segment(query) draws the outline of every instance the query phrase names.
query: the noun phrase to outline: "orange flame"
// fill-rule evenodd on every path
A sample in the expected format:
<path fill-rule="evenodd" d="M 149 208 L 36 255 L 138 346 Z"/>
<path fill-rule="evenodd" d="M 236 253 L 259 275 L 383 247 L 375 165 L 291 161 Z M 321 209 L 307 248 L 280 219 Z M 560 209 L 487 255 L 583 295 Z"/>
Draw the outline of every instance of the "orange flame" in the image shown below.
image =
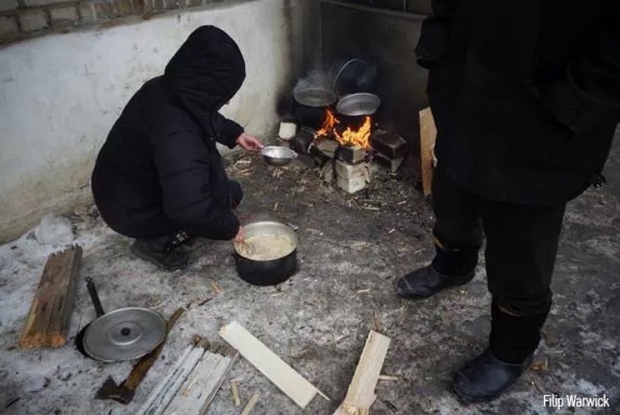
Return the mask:
<path fill-rule="evenodd" d="M 347 127 L 345 131 L 341 132 L 337 129 L 340 122 L 331 110 L 326 110 L 326 115 L 325 120 L 320 130 L 317 131 L 316 138 L 333 135 L 340 144 L 344 146 L 358 146 L 367 149 L 371 148 L 370 142 L 371 126 L 372 126 L 371 117 L 366 116 L 363 124 L 359 129 L 355 130 L 351 129 L 351 127 Z"/>

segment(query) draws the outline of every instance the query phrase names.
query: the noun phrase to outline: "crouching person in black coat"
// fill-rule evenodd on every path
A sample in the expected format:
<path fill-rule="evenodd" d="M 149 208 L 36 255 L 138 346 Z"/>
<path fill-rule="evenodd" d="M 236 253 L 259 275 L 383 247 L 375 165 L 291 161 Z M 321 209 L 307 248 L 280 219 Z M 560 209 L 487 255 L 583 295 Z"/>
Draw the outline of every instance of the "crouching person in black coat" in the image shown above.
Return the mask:
<path fill-rule="evenodd" d="M 96 204 L 104 221 L 115 231 L 127 237 L 136 238 L 131 251 L 139 257 L 167 270 L 183 269 L 188 263 L 188 256 L 176 248 L 188 235 L 218 240 L 230 240 L 241 235 L 240 223 L 232 210 L 240 203 L 243 193 L 239 183 L 228 180 L 216 141 L 233 149 L 236 144 L 248 151 L 256 151 L 262 147 L 259 140 L 245 133 L 241 126 L 219 114 L 218 110 L 230 100 L 240 88 L 245 78 L 245 63 L 237 44 L 224 32 L 214 26 L 203 26 L 193 32 L 167 65 L 164 75 L 150 80 L 133 96 L 114 125 L 98 156 L 92 177 L 92 190 Z"/>

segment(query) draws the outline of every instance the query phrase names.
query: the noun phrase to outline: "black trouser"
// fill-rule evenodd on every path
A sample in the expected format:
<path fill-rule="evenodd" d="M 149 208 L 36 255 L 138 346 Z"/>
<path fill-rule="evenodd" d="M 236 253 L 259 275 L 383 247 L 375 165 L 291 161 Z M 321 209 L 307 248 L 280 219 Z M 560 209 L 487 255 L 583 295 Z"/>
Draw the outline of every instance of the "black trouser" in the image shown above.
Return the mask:
<path fill-rule="evenodd" d="M 512 360 L 518 361 L 537 347 L 542 326 L 550 309 L 552 296 L 550 286 L 566 204 L 554 206 L 525 206 L 486 200 L 466 191 L 445 177 L 438 171 L 433 182 L 433 197 L 436 222 L 434 233 L 438 245 L 448 252 L 451 266 L 461 270 L 476 263 L 479 249 L 482 244 L 483 234 L 487 236 L 485 253 L 488 288 L 493 297 L 491 348 L 504 349 L 495 351 L 507 361 Z"/>
<path fill-rule="evenodd" d="M 126 210 L 100 201 L 97 205 L 102 218 L 108 226 L 120 234 L 129 237 L 139 239 L 158 239 L 163 244 L 182 229 L 168 218 L 162 206 L 155 207 L 145 214 L 127 215 Z M 231 207 L 234 209 L 240 204 L 243 198 L 243 191 L 241 186 L 237 181 L 229 180 L 229 186 L 231 197 Z M 191 229 L 185 230 L 191 235 Z"/>

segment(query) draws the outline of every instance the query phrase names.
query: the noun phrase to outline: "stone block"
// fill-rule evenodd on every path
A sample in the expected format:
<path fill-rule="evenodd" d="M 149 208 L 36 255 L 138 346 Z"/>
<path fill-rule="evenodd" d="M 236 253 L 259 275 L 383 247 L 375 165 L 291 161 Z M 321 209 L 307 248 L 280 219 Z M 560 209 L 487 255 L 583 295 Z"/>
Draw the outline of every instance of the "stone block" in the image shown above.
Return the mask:
<path fill-rule="evenodd" d="M 0 0 L 0 12 L 2 12 L 16 9 L 18 6 L 16 0 Z"/>
<path fill-rule="evenodd" d="M 19 18 L 22 30 L 27 32 L 28 31 L 33 31 L 43 29 L 49 26 L 45 11 L 41 10 L 28 10 L 20 13 Z"/>
<path fill-rule="evenodd" d="M 67 6 L 69 7 L 54 8 L 50 10 L 50 18 L 53 25 L 60 24 L 64 24 L 77 23 L 79 20 L 79 16 L 77 10 L 74 6 Z"/>
<path fill-rule="evenodd" d="M 337 176 L 340 178 L 350 179 L 360 177 L 370 180 L 370 172 L 368 163 L 352 164 L 346 163 L 342 161 L 336 161 L 335 167 Z"/>
<path fill-rule="evenodd" d="M 332 160 L 328 160 L 328 162 L 324 164 L 322 168 L 321 169 L 320 176 L 325 182 L 329 184 L 333 182 L 334 180 L 335 172 L 334 165 L 334 161 Z"/>
<path fill-rule="evenodd" d="M 397 159 L 392 159 L 381 154 L 377 154 L 375 157 L 375 161 L 380 165 L 385 167 L 393 173 L 397 171 L 402 165 L 404 161 L 405 157 L 395 158 Z"/>
<path fill-rule="evenodd" d="M 18 32 L 18 27 L 16 19 L 12 16 L 0 16 L 0 35 L 5 35 Z"/>
<path fill-rule="evenodd" d="M 316 144 L 316 148 L 321 152 L 328 157 L 333 158 L 334 158 L 336 151 L 340 145 L 337 141 L 333 140 L 323 140 Z"/>
<path fill-rule="evenodd" d="M 359 146 L 343 146 L 338 153 L 338 159 L 352 164 L 355 164 L 363 162 L 366 159 L 367 153 L 365 149 Z"/>
<path fill-rule="evenodd" d="M 375 151 L 389 158 L 394 159 L 400 158 L 405 156 L 408 148 L 406 140 L 399 135 L 382 130 L 376 130 L 371 137 L 371 145 Z"/>
<path fill-rule="evenodd" d="M 338 177 L 337 182 L 339 188 L 350 194 L 355 193 L 365 188 L 367 184 L 366 178 L 360 177 L 349 179 Z"/>

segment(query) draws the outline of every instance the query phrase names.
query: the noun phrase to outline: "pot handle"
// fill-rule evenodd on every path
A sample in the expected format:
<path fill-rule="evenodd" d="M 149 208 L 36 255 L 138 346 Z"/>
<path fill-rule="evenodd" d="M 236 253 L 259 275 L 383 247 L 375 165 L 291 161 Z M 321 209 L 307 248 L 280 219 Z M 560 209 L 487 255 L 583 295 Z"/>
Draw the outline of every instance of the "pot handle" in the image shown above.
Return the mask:
<path fill-rule="evenodd" d="M 103 309 L 97 292 L 96 287 L 91 277 L 86 277 L 87 288 L 90 296 L 94 307 L 96 312 L 97 317 L 100 317 L 105 314 Z"/>

